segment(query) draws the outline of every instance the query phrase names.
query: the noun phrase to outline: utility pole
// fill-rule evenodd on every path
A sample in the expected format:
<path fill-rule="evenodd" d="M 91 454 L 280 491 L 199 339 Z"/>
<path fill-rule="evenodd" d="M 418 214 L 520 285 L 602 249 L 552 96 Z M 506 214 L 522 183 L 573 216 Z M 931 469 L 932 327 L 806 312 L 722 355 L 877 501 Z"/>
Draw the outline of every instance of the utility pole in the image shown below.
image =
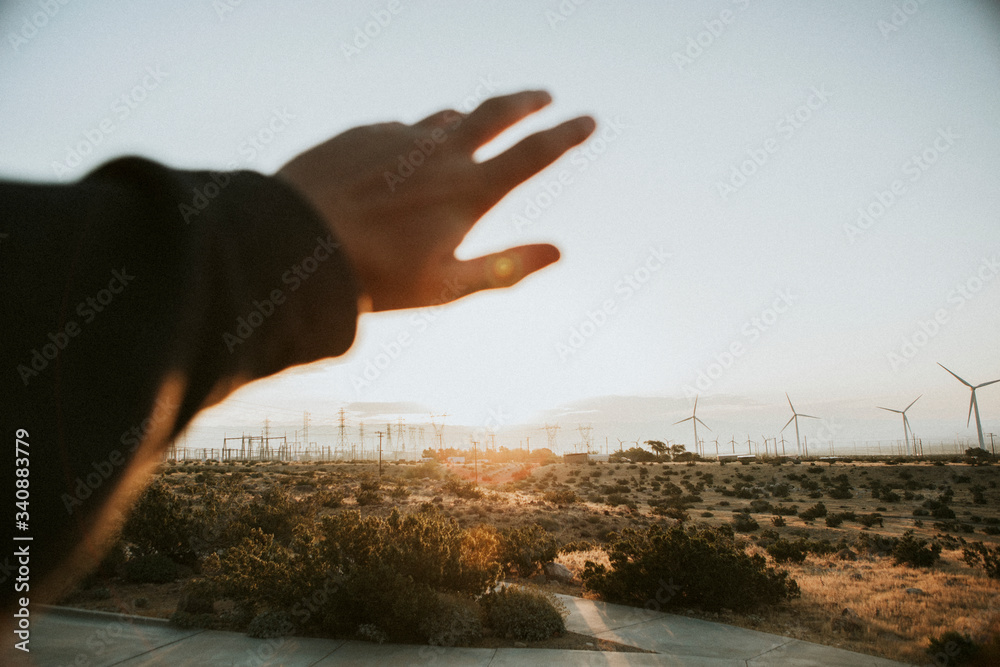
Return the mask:
<path fill-rule="evenodd" d="M 473 444 L 474 471 L 475 486 L 478 486 L 478 472 L 477 451 L 478 441 L 473 440 L 472 444 Z"/>
<path fill-rule="evenodd" d="M 378 433 L 379 438 L 378 461 L 378 477 L 381 482 L 382 470 L 382 438 L 383 434 L 380 430 Z"/>
<path fill-rule="evenodd" d="M 994 438 L 996 434 L 992 433 L 987 433 L 989 434 L 985 434 L 990 438 L 991 450 L 991 451 L 994 457 L 996 454 L 994 442 Z"/>

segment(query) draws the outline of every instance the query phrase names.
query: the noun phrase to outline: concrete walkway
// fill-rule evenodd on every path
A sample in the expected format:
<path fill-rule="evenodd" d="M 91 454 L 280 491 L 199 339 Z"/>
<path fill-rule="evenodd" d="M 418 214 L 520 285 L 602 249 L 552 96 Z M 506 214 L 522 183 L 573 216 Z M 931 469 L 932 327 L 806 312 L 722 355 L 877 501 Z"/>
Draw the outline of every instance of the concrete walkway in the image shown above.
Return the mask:
<path fill-rule="evenodd" d="M 323 667 L 335 665 L 404 665 L 500 667 L 543 664 L 547 667 L 634 666 L 659 665 L 720 667 L 780 665 L 831 667 L 896 667 L 900 663 L 775 635 L 658 612 L 559 595 L 570 612 L 566 622 L 568 630 L 651 650 L 657 653 L 617 653 L 519 648 L 484 649 L 378 644 L 350 641 L 293 637 L 269 640 L 253 639 L 239 633 L 180 629 L 162 620 L 49 606 L 39 611 L 32 628 L 30 655 L 14 664 L 87 667 L 114 665 L 173 666 L 177 665 Z"/>

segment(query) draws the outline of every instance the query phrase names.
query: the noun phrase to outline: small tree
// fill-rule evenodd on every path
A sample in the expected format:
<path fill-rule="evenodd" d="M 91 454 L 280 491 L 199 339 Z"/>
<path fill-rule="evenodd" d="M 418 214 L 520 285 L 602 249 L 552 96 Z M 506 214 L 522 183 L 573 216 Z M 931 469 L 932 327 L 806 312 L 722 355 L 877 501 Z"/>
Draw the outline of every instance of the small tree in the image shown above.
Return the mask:
<path fill-rule="evenodd" d="M 665 455 L 669 449 L 667 445 L 661 441 L 657 440 L 647 440 L 646 442 L 657 456 L 657 457 L 661 457 Z"/>
<path fill-rule="evenodd" d="M 686 453 L 686 447 L 681 444 L 676 444 L 669 447 L 671 458 L 672 460 L 676 460 L 680 455 Z"/>

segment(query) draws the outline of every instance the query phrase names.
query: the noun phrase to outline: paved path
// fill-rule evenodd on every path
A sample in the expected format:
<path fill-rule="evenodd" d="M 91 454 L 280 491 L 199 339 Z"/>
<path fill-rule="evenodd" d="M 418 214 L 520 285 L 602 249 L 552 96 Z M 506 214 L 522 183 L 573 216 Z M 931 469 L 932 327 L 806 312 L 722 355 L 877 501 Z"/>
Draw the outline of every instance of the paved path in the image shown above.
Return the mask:
<path fill-rule="evenodd" d="M 606 653 L 591 651 L 504 648 L 498 649 L 444 648 L 410 645 L 378 645 L 365 642 L 294 637 L 268 640 L 253 639 L 239 633 L 202 630 L 183 630 L 161 620 L 56 607 L 44 608 L 33 624 L 30 659 L 16 661 L 24 665 L 93 667 L 106 665 L 143 666 L 203 665 L 216 667 L 253 666 L 318 667 L 356 665 L 402 666 L 406 665 L 499 667 L 534 665 L 550 667 L 645 666 L 752 667 L 778 665 L 829 667 L 899 667 L 900 663 L 771 634 L 674 615 L 560 595 L 570 612 L 566 622 L 569 630 L 648 649 L 657 653 Z"/>

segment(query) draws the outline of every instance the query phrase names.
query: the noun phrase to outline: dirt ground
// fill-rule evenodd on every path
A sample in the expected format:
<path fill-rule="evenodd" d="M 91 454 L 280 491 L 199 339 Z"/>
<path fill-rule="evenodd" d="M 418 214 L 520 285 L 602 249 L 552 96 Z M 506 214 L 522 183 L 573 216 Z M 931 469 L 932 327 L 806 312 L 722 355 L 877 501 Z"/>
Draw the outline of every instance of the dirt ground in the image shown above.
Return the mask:
<path fill-rule="evenodd" d="M 430 503 L 465 527 L 485 523 L 500 527 L 538 522 L 561 543 L 590 542 L 594 548 L 562 554 L 556 559 L 578 575 L 587 559 L 599 562 L 606 558 L 599 546 L 610 533 L 629 526 L 672 525 L 677 520 L 658 514 L 655 506 L 671 484 L 682 488 L 684 495 L 697 498 L 686 511 L 686 521 L 717 525 L 730 522 L 735 513 L 747 509 L 760 527 L 740 534 L 749 549 L 765 553 L 757 541 L 804 538 L 852 545 L 862 533 L 900 537 L 906 530 L 943 545 L 941 559 L 932 569 L 893 565 L 892 558 L 859 554 L 853 560 L 811 555 L 801 564 L 783 565 L 802 588 L 802 597 L 756 614 L 676 610 L 685 615 L 732 624 L 909 662 L 926 663 L 928 638 L 954 629 L 983 642 L 1000 631 L 1000 581 L 988 579 L 983 570 L 970 568 L 962 559 L 963 542 L 1000 543 L 1000 466 L 947 462 L 906 462 L 895 464 L 859 461 L 834 463 L 680 463 L 502 464 L 435 466 L 408 464 L 387 464 L 383 470 L 384 502 L 358 507 L 351 497 L 360 477 L 377 472 L 373 464 L 226 464 L 212 466 L 217 472 L 243 474 L 245 485 L 259 490 L 280 482 L 301 498 L 325 489 L 345 494 L 344 507 L 368 514 L 411 509 Z M 63 604 L 168 618 L 175 608 L 183 583 L 137 585 L 116 581 L 112 585 L 78 590 Z M 800 512 L 822 501 L 830 513 L 880 514 L 881 523 L 866 527 L 851 519 L 831 528 L 822 517 L 808 522 L 789 510 L 793 505 Z M 206 464 L 165 465 L 163 477 L 179 494 L 196 494 L 197 474 Z M 447 492 L 442 485 L 449 473 L 467 481 L 477 477 L 485 497 L 468 501 Z M 619 651 L 588 637 L 568 635 L 529 645 Z M 589 597 L 578 580 L 560 584 L 537 576 L 530 583 L 556 592 Z M 945 519 L 922 514 L 926 502 L 943 496 L 956 517 Z M 405 487 L 406 498 L 390 500 L 389 489 Z M 779 508 L 785 512 L 782 526 L 771 522 Z M 892 490 L 874 499 L 871 486 Z M 484 645 L 515 645 L 490 638 Z"/>

